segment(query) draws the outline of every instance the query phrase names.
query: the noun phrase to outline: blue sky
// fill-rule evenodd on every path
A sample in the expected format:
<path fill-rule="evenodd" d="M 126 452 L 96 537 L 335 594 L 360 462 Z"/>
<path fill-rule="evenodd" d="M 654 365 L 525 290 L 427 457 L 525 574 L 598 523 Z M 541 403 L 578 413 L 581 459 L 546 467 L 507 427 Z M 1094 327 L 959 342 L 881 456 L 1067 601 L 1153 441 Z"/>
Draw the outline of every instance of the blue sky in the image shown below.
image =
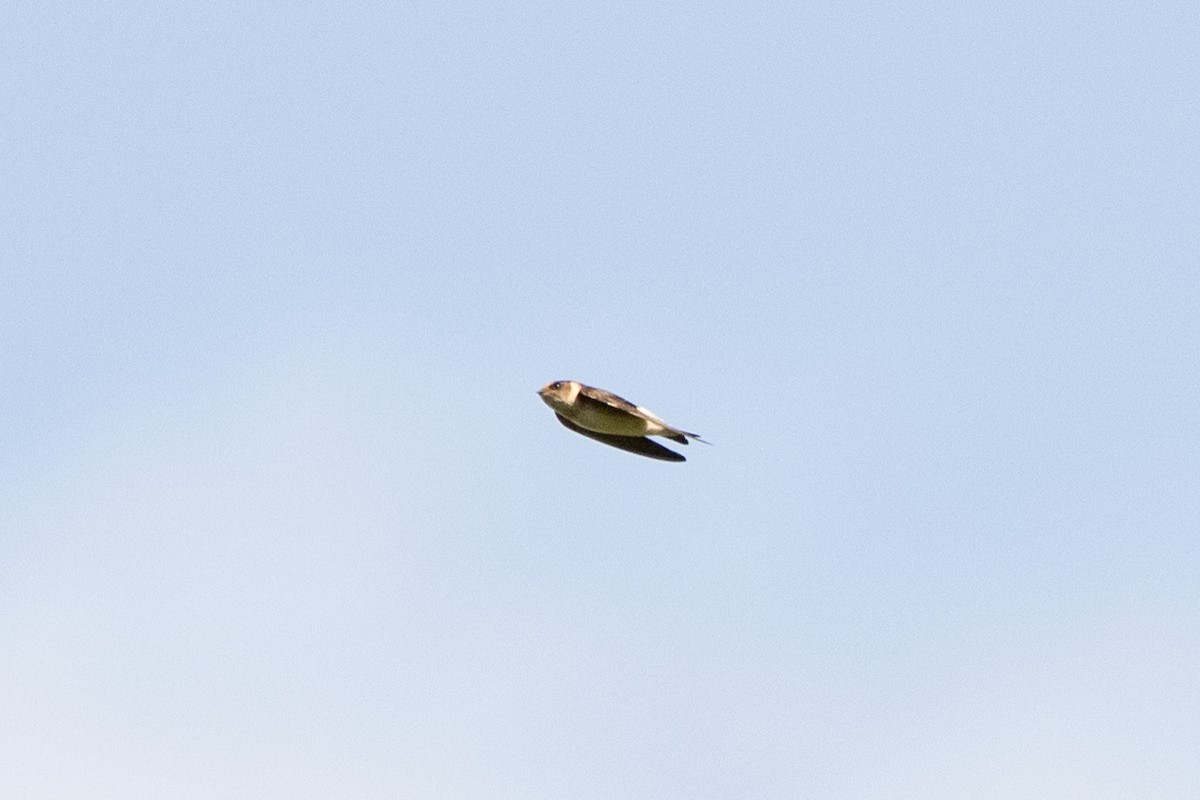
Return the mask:
<path fill-rule="evenodd" d="M 242 4 L 10 3 L 0 30 L 0 272 L 0 794 L 6 797 L 840 798 L 1195 797 L 1200 790 L 1200 490 L 1200 62 L 1193 4 L 655 4 Z M 646 461 L 568 433 L 533 392 L 562 377 L 610 388 L 716 443 L 688 448 L 686 465 Z"/>

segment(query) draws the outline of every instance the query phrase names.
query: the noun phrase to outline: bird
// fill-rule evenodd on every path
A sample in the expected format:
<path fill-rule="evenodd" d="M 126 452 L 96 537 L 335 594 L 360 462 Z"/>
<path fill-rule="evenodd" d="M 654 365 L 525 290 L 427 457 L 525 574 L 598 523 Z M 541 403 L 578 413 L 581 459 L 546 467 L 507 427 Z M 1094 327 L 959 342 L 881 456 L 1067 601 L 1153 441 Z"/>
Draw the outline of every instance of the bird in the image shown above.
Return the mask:
<path fill-rule="evenodd" d="M 610 392 L 571 380 L 559 380 L 547 384 L 538 391 L 540 398 L 554 411 L 559 422 L 572 431 L 617 448 L 658 460 L 681 462 L 687 460 L 684 456 L 648 438 L 652 436 L 660 436 L 685 445 L 692 439 L 708 444 L 696 434 L 675 428 L 648 410 Z"/>

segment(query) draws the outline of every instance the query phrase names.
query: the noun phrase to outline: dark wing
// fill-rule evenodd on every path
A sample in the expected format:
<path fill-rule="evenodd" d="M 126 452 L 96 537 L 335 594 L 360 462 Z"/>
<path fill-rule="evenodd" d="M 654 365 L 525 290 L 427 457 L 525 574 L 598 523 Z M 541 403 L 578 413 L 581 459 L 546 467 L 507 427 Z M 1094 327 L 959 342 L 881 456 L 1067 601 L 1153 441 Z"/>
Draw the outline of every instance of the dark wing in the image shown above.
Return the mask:
<path fill-rule="evenodd" d="M 645 437 L 629 437 L 598 433 L 585 429 L 556 413 L 556 417 L 564 426 L 573 431 L 603 443 L 623 450 L 659 460 L 681 462 L 687 460 L 684 456 L 661 445 Z"/>
<path fill-rule="evenodd" d="M 603 404 L 637 416 L 642 417 L 643 413 L 636 405 L 619 396 L 607 391 L 588 386 L 581 385 L 580 395 L 587 400 L 596 401 Z"/>
<path fill-rule="evenodd" d="M 697 435 L 675 429 L 652 413 L 633 404 L 619 396 L 601 389 L 582 385 L 576 402 L 600 404 L 623 411 L 637 417 L 648 420 L 663 426 L 667 430 L 659 435 L 685 445 L 689 444 L 688 437 L 699 439 Z"/>

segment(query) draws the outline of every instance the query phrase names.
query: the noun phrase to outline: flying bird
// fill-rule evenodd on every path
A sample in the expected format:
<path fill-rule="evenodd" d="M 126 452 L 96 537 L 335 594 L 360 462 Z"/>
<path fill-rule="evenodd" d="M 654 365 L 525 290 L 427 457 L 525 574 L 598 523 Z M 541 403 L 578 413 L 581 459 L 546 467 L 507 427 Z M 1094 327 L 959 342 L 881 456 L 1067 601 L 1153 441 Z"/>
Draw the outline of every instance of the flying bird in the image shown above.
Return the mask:
<path fill-rule="evenodd" d="M 684 456 L 647 438 L 651 436 L 660 436 L 685 445 L 692 439 L 706 443 L 696 434 L 674 428 L 648 410 L 607 391 L 582 384 L 576 381 L 556 381 L 548 384 L 538 391 L 539 396 L 555 413 L 559 421 L 570 430 L 614 447 L 655 459 L 680 462 L 687 460 Z"/>

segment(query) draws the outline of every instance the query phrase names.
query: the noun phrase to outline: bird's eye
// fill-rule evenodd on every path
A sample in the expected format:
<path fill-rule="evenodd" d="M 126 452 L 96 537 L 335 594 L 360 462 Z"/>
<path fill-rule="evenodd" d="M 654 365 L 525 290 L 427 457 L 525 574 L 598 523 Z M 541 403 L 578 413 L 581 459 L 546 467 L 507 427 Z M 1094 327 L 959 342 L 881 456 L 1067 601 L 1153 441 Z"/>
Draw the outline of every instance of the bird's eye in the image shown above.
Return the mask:
<path fill-rule="evenodd" d="M 561 388 L 563 383 L 559 382 L 554 382 L 551 386 L 551 388 L 557 390 Z"/>

